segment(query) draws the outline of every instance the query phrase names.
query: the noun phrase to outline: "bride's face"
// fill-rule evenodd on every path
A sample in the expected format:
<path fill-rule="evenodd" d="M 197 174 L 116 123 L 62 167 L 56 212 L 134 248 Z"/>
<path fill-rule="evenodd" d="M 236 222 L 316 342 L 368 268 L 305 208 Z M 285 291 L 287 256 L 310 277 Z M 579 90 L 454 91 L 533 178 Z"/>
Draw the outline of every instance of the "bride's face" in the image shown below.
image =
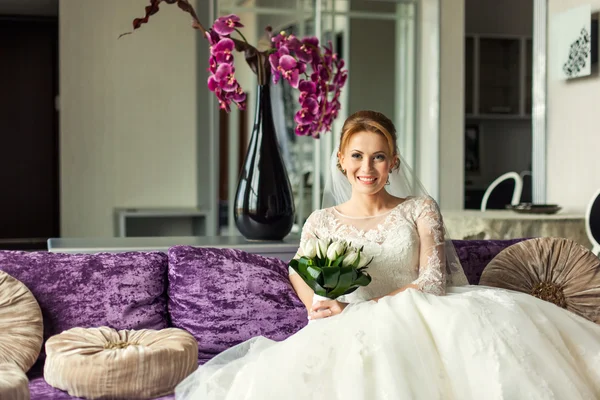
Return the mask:
<path fill-rule="evenodd" d="M 394 164 L 395 156 L 389 152 L 389 146 L 384 136 L 373 132 L 364 131 L 353 134 L 348 141 L 346 146 L 339 155 L 340 163 L 342 167 L 346 172 L 346 176 L 353 187 L 353 190 L 363 194 L 377 194 L 386 184 L 389 172 Z"/>

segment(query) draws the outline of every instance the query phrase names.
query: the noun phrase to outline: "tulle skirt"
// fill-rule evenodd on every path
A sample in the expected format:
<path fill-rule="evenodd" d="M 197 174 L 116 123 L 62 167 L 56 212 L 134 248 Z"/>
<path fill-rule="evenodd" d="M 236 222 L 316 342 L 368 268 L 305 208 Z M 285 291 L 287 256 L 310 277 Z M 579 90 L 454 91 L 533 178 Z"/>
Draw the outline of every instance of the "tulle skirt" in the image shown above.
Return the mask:
<path fill-rule="evenodd" d="M 304 399 L 350 400 L 449 399 L 465 400 L 522 399 L 600 399 L 600 326 L 552 304 L 521 293 L 478 286 L 450 287 L 446 296 L 429 295 L 410 289 L 395 296 L 386 297 L 376 303 L 372 301 L 350 305 L 340 315 L 312 322 L 294 335 L 279 343 L 260 337 L 253 338 L 218 355 L 187 378 L 176 389 L 176 399 L 225 399 L 229 400 Z"/>

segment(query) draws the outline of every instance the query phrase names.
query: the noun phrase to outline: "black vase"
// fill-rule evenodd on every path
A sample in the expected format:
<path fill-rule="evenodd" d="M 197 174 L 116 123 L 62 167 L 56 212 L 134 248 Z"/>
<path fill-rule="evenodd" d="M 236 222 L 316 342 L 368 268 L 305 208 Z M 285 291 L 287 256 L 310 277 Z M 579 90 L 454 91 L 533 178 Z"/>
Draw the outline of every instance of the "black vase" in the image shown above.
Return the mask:
<path fill-rule="evenodd" d="M 295 209 L 291 187 L 284 162 L 279 147 L 272 112 L 269 85 L 258 85 L 257 100 L 254 125 L 242 171 L 239 178 L 234 205 L 234 214 L 236 226 L 244 237 L 250 240 L 281 240 L 290 232 L 294 222 Z"/>

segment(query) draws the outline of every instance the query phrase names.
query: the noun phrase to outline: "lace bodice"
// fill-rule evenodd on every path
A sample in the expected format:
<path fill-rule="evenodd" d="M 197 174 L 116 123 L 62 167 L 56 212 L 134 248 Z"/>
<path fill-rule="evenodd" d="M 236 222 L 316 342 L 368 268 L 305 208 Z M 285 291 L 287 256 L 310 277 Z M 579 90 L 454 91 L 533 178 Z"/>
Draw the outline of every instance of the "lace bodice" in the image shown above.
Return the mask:
<path fill-rule="evenodd" d="M 368 286 L 359 288 L 354 292 L 339 299 L 340 301 L 351 302 L 366 300 L 388 294 L 401 287 L 413 283 L 421 290 L 433 294 L 444 295 L 447 278 L 444 226 L 437 204 L 432 198 L 428 197 L 410 197 L 387 213 L 372 217 L 355 218 L 342 214 L 334 207 L 314 211 L 307 220 L 302 231 L 301 244 L 309 238 L 317 238 L 350 241 L 355 247 L 364 246 L 365 253 L 374 258 L 367 270 L 373 280 Z M 466 283 L 466 279 L 458 284 Z"/>

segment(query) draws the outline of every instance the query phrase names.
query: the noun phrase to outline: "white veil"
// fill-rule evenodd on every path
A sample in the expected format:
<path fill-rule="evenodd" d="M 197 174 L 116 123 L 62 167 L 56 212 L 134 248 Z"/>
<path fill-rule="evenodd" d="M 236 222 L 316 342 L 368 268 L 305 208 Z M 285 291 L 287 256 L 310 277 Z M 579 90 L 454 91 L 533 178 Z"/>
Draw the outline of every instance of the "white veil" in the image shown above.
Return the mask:
<path fill-rule="evenodd" d="M 400 162 L 399 168 L 393 170 L 389 175 L 389 185 L 385 185 L 385 190 L 390 194 L 397 197 L 404 198 L 411 196 L 419 197 L 422 196 L 430 196 L 416 175 L 401 156 L 398 154 Z M 347 178 L 338 167 L 337 148 L 331 154 L 329 169 L 330 173 L 326 179 L 323 195 L 322 208 L 327 208 L 341 204 L 349 200 L 352 192 L 352 188 Z M 462 267 L 453 244 L 449 237 L 447 230 L 444 225 L 447 281 L 448 286 L 456 286 L 467 285 L 468 281 Z"/>

